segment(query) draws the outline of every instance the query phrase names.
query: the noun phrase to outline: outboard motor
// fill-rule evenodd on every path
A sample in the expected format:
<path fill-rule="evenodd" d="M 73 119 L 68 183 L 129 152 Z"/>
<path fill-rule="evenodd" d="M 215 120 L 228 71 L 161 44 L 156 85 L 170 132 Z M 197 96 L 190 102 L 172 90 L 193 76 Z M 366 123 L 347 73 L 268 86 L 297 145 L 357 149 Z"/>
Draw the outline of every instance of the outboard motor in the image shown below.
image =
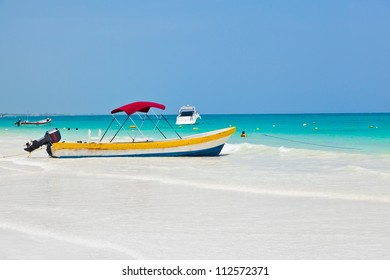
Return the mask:
<path fill-rule="evenodd" d="M 47 131 L 43 137 L 38 140 L 33 140 L 30 142 L 26 143 L 26 148 L 24 148 L 25 151 L 30 152 L 31 152 L 39 148 L 44 145 L 47 145 L 47 151 L 51 156 L 51 151 L 49 148 L 53 142 L 54 143 L 55 143 L 60 141 L 61 137 L 60 131 L 57 129 L 53 129 L 55 130 Z"/>

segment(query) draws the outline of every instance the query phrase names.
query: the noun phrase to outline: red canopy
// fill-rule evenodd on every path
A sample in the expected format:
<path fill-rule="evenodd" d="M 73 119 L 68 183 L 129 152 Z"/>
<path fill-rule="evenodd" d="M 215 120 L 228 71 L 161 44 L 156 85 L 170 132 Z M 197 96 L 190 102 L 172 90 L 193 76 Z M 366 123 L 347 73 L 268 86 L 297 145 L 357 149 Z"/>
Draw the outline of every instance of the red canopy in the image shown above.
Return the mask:
<path fill-rule="evenodd" d="M 141 112 L 146 113 L 153 107 L 153 108 L 157 108 L 163 110 L 165 110 L 165 105 L 153 102 L 136 102 L 125 105 L 124 105 L 111 111 L 111 115 L 120 112 L 124 112 L 129 116 L 137 112 Z"/>

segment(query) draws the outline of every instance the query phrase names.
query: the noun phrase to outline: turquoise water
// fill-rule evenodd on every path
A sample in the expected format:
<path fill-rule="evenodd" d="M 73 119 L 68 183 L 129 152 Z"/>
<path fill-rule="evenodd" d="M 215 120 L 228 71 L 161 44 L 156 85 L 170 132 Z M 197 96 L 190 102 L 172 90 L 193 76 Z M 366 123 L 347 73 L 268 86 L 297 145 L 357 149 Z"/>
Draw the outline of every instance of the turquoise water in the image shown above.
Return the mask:
<path fill-rule="evenodd" d="M 46 130 L 58 127 L 61 131 L 63 140 L 96 141 L 99 129 L 103 132 L 111 120 L 111 116 L 52 116 L 52 126 L 38 127 L 14 127 L 17 117 L 0 118 L 0 259 L 254 259 L 390 259 L 390 219 L 390 114 L 303 115 L 202 115 L 201 124 L 174 128 L 181 134 L 186 135 L 231 126 L 237 126 L 237 131 L 227 142 L 220 157 L 140 158 L 92 158 L 59 160 L 48 157 L 44 147 L 28 154 L 23 148 L 26 142 L 43 136 Z M 151 125 L 144 125 L 145 136 L 161 138 Z M 161 127 L 170 138 L 175 136 L 168 125 L 162 122 Z M 246 130 L 248 137 L 240 138 L 241 130 Z M 36 116 L 28 120 L 39 120 L 47 116 Z M 132 134 L 129 121 L 124 128 Z M 173 124 L 176 117 L 172 115 L 167 117 Z M 126 132 L 121 132 L 120 138 L 128 137 Z"/>
<path fill-rule="evenodd" d="M 276 147 L 327 150 L 349 152 L 390 154 L 390 113 L 376 113 L 374 114 L 286 114 L 224 115 L 202 115 L 202 119 L 198 124 L 179 127 L 175 125 L 175 115 L 166 115 L 167 119 L 178 133 L 183 136 L 231 126 L 235 126 L 238 130 L 228 141 L 233 144 L 246 143 Z M 26 117 L 15 116 L 1 117 L 0 122 L 1 135 L 11 135 L 25 136 L 27 140 L 39 138 L 48 130 L 55 128 L 61 129 L 62 140 L 69 140 L 96 141 L 99 135 L 103 134 L 112 119 L 111 115 L 82 115 L 84 116 L 29 116 L 28 121 L 34 121 L 50 117 L 52 121 L 51 125 L 26 127 L 15 127 L 14 122 L 20 119 L 25 121 Z M 157 139 L 163 138 L 151 122 L 146 120 L 143 125 L 139 116 L 135 115 L 133 118 L 138 127 L 142 125 L 143 135 L 130 127 L 132 121 L 127 121 L 118 136 L 123 138 L 129 135 L 139 137 L 149 137 Z M 159 126 L 167 138 L 177 137 L 175 131 L 161 118 Z M 114 122 L 105 139 L 109 140 L 120 126 L 120 123 Z M 242 131 L 246 132 L 247 138 L 239 137 Z M 119 122 L 125 121 L 125 116 L 119 115 Z M 151 115 L 154 122 L 158 121 L 155 116 Z"/>

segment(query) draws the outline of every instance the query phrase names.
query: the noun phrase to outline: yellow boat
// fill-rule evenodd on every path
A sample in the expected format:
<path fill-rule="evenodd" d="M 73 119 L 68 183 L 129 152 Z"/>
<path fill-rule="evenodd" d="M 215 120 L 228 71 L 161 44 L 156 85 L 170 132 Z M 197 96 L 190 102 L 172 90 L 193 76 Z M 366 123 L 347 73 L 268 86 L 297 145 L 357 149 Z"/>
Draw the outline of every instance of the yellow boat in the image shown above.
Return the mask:
<path fill-rule="evenodd" d="M 165 135 L 155 124 L 155 128 L 163 135 L 165 139 L 156 141 L 148 139 L 144 139 L 138 140 L 134 138 L 127 142 L 113 142 L 117 134 L 121 130 L 128 119 L 131 119 L 131 115 L 135 113 L 144 113 L 149 120 L 153 122 L 147 113 L 152 108 L 164 110 L 165 106 L 161 104 L 152 102 L 135 102 L 120 107 L 111 111 L 113 116 L 113 120 L 101 138 L 99 142 L 60 142 L 61 137 L 60 133 L 57 129 L 47 132 L 44 137 L 39 140 L 35 140 L 27 144 L 26 151 L 31 152 L 43 145 L 47 145 L 47 151 L 50 156 L 57 158 L 72 158 L 95 157 L 156 157 L 161 156 L 165 157 L 182 156 L 218 156 L 228 139 L 235 131 L 235 127 L 231 127 L 198 134 L 190 136 L 182 137 L 176 132 L 178 138 L 172 139 L 166 139 Z M 114 136 L 109 142 L 103 142 L 104 137 L 116 118 L 114 115 L 121 112 L 127 113 L 127 117 Z M 169 123 L 165 117 L 161 114 L 161 118 Z"/>

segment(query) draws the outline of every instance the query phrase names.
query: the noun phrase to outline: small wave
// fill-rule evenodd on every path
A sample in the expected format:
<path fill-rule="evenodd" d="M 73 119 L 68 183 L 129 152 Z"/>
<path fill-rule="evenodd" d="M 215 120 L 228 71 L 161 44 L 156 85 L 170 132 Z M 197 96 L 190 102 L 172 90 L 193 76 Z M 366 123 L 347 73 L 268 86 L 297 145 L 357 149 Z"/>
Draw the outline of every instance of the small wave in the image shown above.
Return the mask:
<path fill-rule="evenodd" d="M 381 203 L 390 203 L 390 198 L 371 195 L 348 194 L 342 193 L 331 192 L 311 191 L 300 191 L 278 190 L 274 190 L 259 188 L 253 188 L 240 185 L 231 186 L 214 184 L 195 182 L 186 182 L 187 185 L 197 188 L 218 190 L 222 191 L 243 192 L 264 195 L 278 196 L 291 197 L 312 198 L 327 199 L 331 199 L 351 201 L 361 201 Z M 164 183 L 174 184 L 178 184 L 183 185 L 183 181 L 169 178 L 163 180 Z"/>
<path fill-rule="evenodd" d="M 68 234 L 51 231 L 46 230 L 35 227 L 30 227 L 7 223 L 1 223 L 0 227 L 7 230 L 14 231 L 26 234 L 45 238 L 49 238 L 68 243 L 74 244 L 80 246 L 87 247 L 95 249 L 108 250 L 115 251 L 122 254 L 134 259 L 145 259 L 145 257 L 133 251 L 123 247 L 119 245 L 108 242 L 97 240 L 93 240 L 89 238 L 84 238 L 77 236 L 73 236 Z"/>
<path fill-rule="evenodd" d="M 258 153 L 262 153 L 266 152 L 275 151 L 277 150 L 277 148 L 259 144 L 242 143 L 240 144 L 232 144 L 226 143 L 222 151 L 223 154 L 247 153 L 254 153 L 252 152 Z"/>
<path fill-rule="evenodd" d="M 292 149 L 291 148 L 287 148 L 283 146 L 280 146 L 282 147 L 278 147 L 280 148 L 278 149 L 280 153 L 287 153 L 292 151 Z"/>
<path fill-rule="evenodd" d="M 383 153 L 379 154 L 372 154 L 356 152 L 357 151 L 351 152 L 343 150 L 327 150 L 317 149 L 295 148 L 283 146 L 274 146 L 259 144 L 243 143 L 237 144 L 227 143 L 222 151 L 222 154 L 241 155 L 254 157 L 267 155 L 270 156 L 280 156 L 287 157 L 298 160 L 302 159 L 327 160 L 343 160 L 344 163 L 347 159 L 353 162 L 362 161 L 384 161 L 387 166 L 390 159 L 388 155 Z"/>
<path fill-rule="evenodd" d="M 363 167 L 361 166 L 350 165 L 343 167 L 339 168 L 340 171 L 351 171 L 357 173 L 361 175 L 380 176 L 386 178 L 390 178 L 390 173 L 388 172 L 378 170 L 374 170 L 369 168 Z"/>
<path fill-rule="evenodd" d="M 331 158 L 343 156 L 346 153 L 340 152 L 328 151 L 305 149 L 293 148 L 289 148 L 282 146 L 277 147 L 258 144 L 243 143 L 239 144 L 226 144 L 223 150 L 222 149 L 222 154 L 241 154 L 262 155 L 266 154 L 267 155 L 287 155 L 305 157 Z"/>
<path fill-rule="evenodd" d="M 250 193 L 255 194 L 288 197 L 309 198 L 330 199 L 350 201 L 361 201 L 381 203 L 390 203 L 390 198 L 386 196 L 381 196 L 361 194 L 351 194 L 339 192 L 306 191 L 280 190 L 256 187 L 249 187 L 244 185 L 236 184 L 231 185 L 214 183 L 207 183 L 199 181 L 191 181 L 163 176 L 157 176 L 151 177 L 147 175 L 127 175 L 123 174 L 119 175 L 109 174 L 93 174 L 97 177 L 108 178 L 119 178 L 128 180 L 130 179 L 145 182 L 157 182 L 162 184 L 192 187 L 202 189 L 216 190 L 221 191 Z M 83 175 L 90 176 L 91 173 L 83 172 Z"/>

